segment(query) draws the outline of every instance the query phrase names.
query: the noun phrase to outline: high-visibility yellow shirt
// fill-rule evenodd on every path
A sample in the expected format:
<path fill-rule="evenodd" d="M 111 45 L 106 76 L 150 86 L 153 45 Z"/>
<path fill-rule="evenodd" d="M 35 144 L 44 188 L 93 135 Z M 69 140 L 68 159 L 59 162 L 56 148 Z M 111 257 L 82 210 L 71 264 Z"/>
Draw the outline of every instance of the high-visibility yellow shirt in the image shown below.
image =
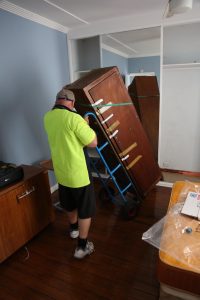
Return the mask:
<path fill-rule="evenodd" d="M 46 113 L 44 117 L 44 125 L 46 132 L 48 136 L 48 140 L 51 152 L 51 156 L 56 179 L 59 184 L 69 187 L 76 188 L 85 186 L 90 183 L 88 171 L 85 157 L 84 153 L 83 148 L 94 140 L 95 136 L 95 132 L 90 127 L 86 121 L 78 114 L 70 110 L 66 109 L 54 108 L 54 109 Z"/>

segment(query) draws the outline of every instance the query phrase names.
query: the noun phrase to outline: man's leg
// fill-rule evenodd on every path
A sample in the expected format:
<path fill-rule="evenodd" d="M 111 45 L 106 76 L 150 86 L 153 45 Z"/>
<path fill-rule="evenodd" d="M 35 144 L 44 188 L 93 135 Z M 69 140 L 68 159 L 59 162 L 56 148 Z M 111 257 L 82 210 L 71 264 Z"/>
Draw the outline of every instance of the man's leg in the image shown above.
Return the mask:
<path fill-rule="evenodd" d="M 78 203 L 78 217 L 79 231 L 78 244 L 76 249 L 75 250 L 74 257 L 80 259 L 84 258 L 85 256 L 90 254 L 94 251 L 94 247 L 93 243 L 88 241 L 88 236 L 91 223 L 91 217 L 94 215 L 95 211 L 95 204 L 94 189 L 93 191 L 92 186 L 90 183 L 90 185 L 83 187 L 82 186 L 81 192 L 79 196 Z"/>
<path fill-rule="evenodd" d="M 77 238 L 79 235 L 78 220 L 78 214 L 77 210 L 74 210 L 70 212 L 69 211 L 67 212 L 68 218 L 70 225 L 70 237 L 73 238 Z"/>
<path fill-rule="evenodd" d="M 79 229 L 78 245 L 77 247 L 74 254 L 74 257 L 80 259 L 84 258 L 85 256 L 91 254 L 93 251 L 94 253 L 94 247 L 93 243 L 88 241 L 87 239 L 90 227 L 91 222 L 91 218 L 87 218 L 83 219 L 80 218 L 78 219 Z"/>
<path fill-rule="evenodd" d="M 68 211 L 67 213 L 70 225 L 71 224 L 73 224 L 78 222 L 78 215 L 77 210 L 74 210 L 70 212 Z"/>
<path fill-rule="evenodd" d="M 91 218 L 84 219 L 80 219 L 79 217 L 78 221 L 79 227 L 79 237 L 82 239 L 87 239 L 90 226 L 91 222 Z"/>

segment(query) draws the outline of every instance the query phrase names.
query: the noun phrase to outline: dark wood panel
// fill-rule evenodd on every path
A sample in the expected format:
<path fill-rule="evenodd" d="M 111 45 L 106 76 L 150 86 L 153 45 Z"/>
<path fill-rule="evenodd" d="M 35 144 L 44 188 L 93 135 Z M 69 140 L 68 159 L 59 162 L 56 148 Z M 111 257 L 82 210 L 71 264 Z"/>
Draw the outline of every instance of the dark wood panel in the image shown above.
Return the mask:
<path fill-rule="evenodd" d="M 142 124 L 149 140 L 152 146 L 156 160 L 158 159 L 158 146 L 159 124 L 159 90 L 156 76 L 136 76 L 133 80 L 131 84 L 129 85 L 128 90 L 134 105 L 140 118 Z"/>

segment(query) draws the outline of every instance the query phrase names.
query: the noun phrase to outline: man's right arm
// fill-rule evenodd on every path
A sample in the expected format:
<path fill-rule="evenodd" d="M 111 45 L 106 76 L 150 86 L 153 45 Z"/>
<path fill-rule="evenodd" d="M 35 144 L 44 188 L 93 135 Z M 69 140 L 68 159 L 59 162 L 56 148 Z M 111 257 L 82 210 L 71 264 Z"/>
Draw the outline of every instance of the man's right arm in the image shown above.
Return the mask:
<path fill-rule="evenodd" d="M 96 147 L 98 143 L 96 134 L 95 133 L 95 137 L 90 144 L 87 145 L 87 147 L 94 148 Z"/>
<path fill-rule="evenodd" d="M 76 124 L 76 131 L 75 133 L 77 137 L 82 143 L 83 145 L 87 147 L 94 148 L 98 145 L 97 136 L 93 129 L 90 127 L 89 122 L 89 118 L 87 117 L 86 116 L 84 122 L 83 120 L 84 118 L 79 115 L 76 115 L 76 120 L 75 118 Z M 91 140 L 92 141 L 88 144 L 86 143 Z"/>
<path fill-rule="evenodd" d="M 91 143 L 87 145 L 87 147 L 94 148 L 96 147 L 98 143 L 96 134 L 95 133 L 95 137 Z M 88 124 L 89 126 L 89 117 L 87 116 L 85 116 L 84 119 Z"/>

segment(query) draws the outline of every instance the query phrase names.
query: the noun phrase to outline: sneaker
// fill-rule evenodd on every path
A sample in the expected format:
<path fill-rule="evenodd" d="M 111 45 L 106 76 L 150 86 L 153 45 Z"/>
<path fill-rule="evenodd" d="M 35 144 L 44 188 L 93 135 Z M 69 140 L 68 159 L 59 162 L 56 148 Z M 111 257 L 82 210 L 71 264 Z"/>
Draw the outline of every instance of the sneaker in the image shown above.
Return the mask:
<path fill-rule="evenodd" d="M 71 230 L 70 233 L 69 233 L 71 238 L 74 239 L 78 238 L 79 234 L 79 230 L 77 229 L 75 230 Z"/>
<path fill-rule="evenodd" d="M 78 259 L 83 259 L 86 255 L 90 255 L 93 251 L 94 253 L 94 244 L 91 242 L 87 242 L 85 249 L 84 249 L 77 247 L 75 250 L 74 257 Z"/>

